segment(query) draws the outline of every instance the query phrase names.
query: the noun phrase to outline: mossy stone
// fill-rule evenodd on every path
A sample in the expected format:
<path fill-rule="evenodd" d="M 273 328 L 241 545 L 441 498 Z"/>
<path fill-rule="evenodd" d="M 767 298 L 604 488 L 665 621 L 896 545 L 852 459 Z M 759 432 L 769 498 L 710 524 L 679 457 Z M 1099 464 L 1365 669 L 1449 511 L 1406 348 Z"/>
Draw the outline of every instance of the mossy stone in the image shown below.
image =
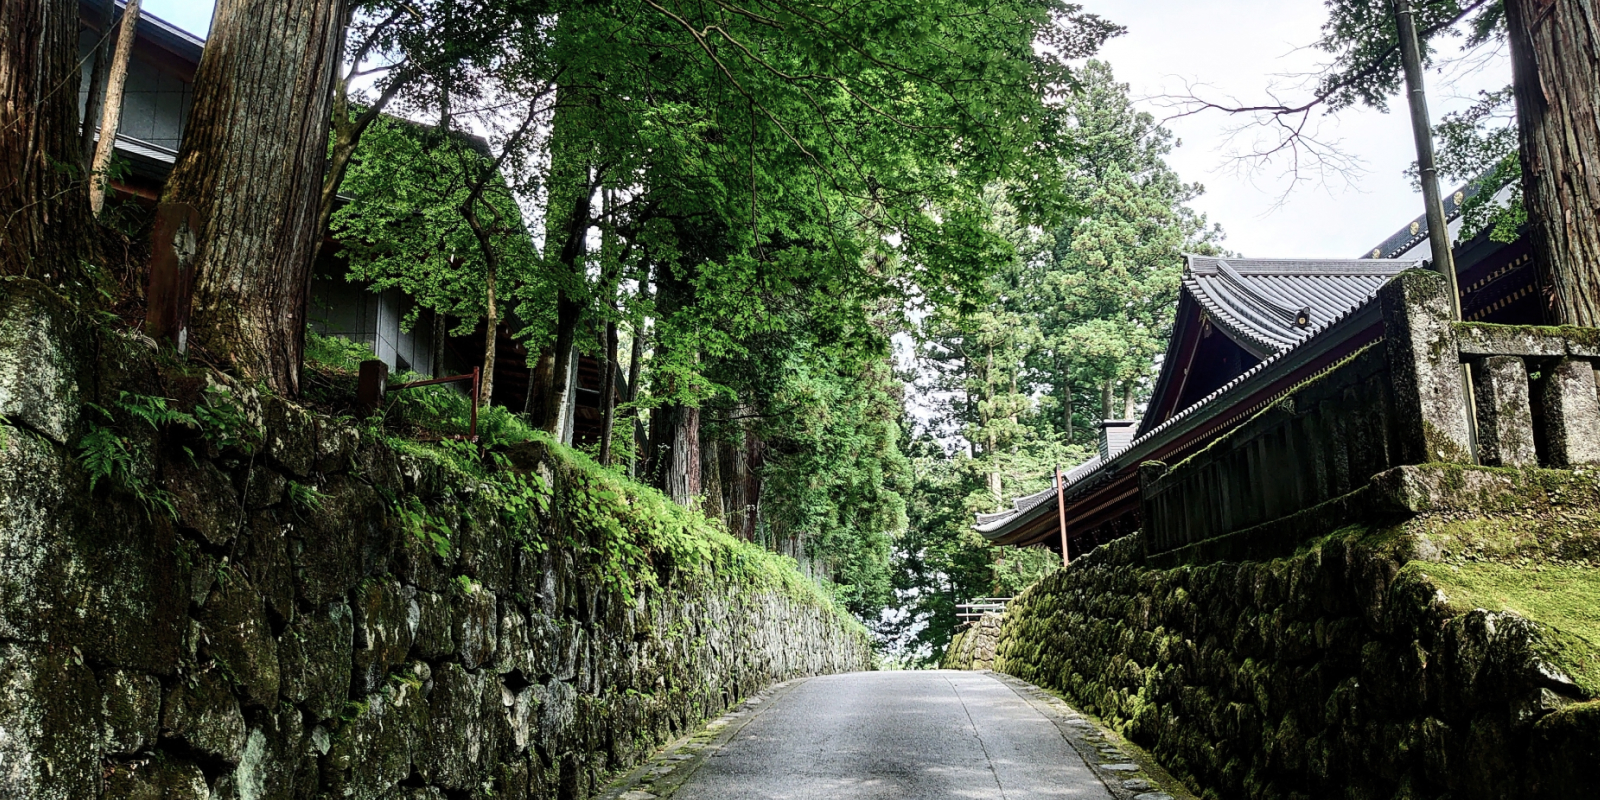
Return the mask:
<path fill-rule="evenodd" d="M 104 751 L 109 754 L 118 755 L 134 754 L 155 744 L 160 722 L 161 684 L 155 676 L 131 670 L 112 669 L 104 672 L 100 677 L 102 718 L 105 726 Z"/>
<path fill-rule="evenodd" d="M 265 707 L 276 704 L 280 687 L 280 679 L 277 643 L 267 616 L 263 597 L 239 570 L 224 570 L 223 575 L 200 611 L 200 621 L 206 634 L 201 654 L 214 660 L 220 670 L 241 686 L 241 697 L 246 704 Z"/>
<path fill-rule="evenodd" d="M 287 628 L 279 641 L 282 693 L 285 699 L 302 707 L 315 721 L 331 720 L 343 710 L 352 681 L 353 615 L 345 603 L 335 603 L 321 609 L 299 615 Z"/>
<path fill-rule="evenodd" d="M 206 756 L 232 764 L 237 763 L 244 750 L 247 732 L 240 706 L 218 669 L 209 669 L 197 675 L 186 677 L 167 690 L 162 709 L 162 737 L 180 739 L 189 747 Z"/>
<path fill-rule="evenodd" d="M 386 577 L 365 580 L 354 592 L 354 627 L 353 684 L 355 694 L 365 694 L 378 690 L 391 670 L 406 660 L 415 640 L 421 612 L 414 598 L 415 590 Z"/>

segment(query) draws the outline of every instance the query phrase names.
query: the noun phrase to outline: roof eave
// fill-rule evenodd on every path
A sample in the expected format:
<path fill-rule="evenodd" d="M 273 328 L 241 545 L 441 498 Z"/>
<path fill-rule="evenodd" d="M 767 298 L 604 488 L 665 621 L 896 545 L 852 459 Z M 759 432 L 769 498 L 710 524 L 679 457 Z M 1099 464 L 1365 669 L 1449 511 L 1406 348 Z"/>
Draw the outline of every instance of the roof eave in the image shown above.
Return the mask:
<path fill-rule="evenodd" d="M 1137 465 L 1165 444 L 1216 418 L 1233 407 L 1228 404 L 1216 401 L 1225 396 L 1247 396 L 1251 393 L 1316 359 L 1379 319 L 1380 309 L 1374 296 L 1296 347 L 1277 354 L 1231 385 L 1191 406 L 1137 439 L 1126 448 L 1067 487 L 1067 500 L 1074 500 L 1131 465 Z M 973 526 L 992 544 L 1010 544 L 1005 539 L 1037 521 L 1047 513 L 1055 513 L 1054 504 L 1042 503 L 1003 521 L 998 521 L 986 530 Z"/>

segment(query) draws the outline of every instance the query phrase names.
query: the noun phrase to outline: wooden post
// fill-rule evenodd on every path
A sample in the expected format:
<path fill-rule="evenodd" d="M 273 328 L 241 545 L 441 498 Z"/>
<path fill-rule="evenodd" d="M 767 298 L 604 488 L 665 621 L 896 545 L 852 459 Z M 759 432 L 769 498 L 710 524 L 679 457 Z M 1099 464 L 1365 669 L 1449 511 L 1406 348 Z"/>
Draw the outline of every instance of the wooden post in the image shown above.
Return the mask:
<path fill-rule="evenodd" d="M 1064 482 L 1063 475 L 1058 465 L 1055 469 L 1055 477 L 1058 512 L 1062 551 L 1063 568 L 1070 566 L 1070 560 L 1068 548 L 1069 543 L 1068 539 L 1067 522 L 1064 507 Z"/>
<path fill-rule="evenodd" d="M 388 366 L 383 360 L 372 359 L 362 361 L 359 368 L 358 387 L 358 406 L 363 416 L 370 416 L 377 413 L 381 409 L 386 391 L 389 372 Z"/>
<path fill-rule="evenodd" d="M 194 282 L 194 264 L 198 248 L 197 242 L 201 224 L 200 214 L 192 204 L 163 203 L 158 205 L 153 231 L 147 297 L 146 333 L 153 339 L 173 346 L 181 353 L 186 352 L 190 304 Z"/>

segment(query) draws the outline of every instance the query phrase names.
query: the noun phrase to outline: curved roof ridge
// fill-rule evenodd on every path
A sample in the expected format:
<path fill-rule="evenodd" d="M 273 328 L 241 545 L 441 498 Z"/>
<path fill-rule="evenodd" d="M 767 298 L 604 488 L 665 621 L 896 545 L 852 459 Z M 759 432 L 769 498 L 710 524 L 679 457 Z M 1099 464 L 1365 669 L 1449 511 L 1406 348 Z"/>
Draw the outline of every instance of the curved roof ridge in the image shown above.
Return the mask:
<path fill-rule="evenodd" d="M 1307 306 L 1303 303 L 1293 304 L 1272 292 L 1265 286 L 1258 286 L 1248 281 L 1231 266 L 1227 260 L 1218 258 L 1217 263 L 1219 272 L 1230 285 L 1265 308 L 1274 315 L 1282 318 L 1285 322 L 1292 324 Z"/>

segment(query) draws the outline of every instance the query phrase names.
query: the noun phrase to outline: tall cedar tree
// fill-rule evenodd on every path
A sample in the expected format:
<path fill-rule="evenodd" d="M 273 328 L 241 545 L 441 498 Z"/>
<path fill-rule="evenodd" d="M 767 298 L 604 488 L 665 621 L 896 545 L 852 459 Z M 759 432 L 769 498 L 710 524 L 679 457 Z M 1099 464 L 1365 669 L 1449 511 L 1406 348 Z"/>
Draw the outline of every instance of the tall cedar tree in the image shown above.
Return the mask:
<path fill-rule="evenodd" d="M 345 0 L 219 0 L 195 80 L 195 95 L 176 164 L 164 190 L 162 203 L 194 205 L 201 216 L 188 343 L 204 357 L 287 395 L 298 391 L 312 260 L 321 231 L 316 228 L 319 195 L 326 161 L 333 81 L 342 55 L 343 33 L 348 20 Z"/>
<path fill-rule="evenodd" d="M 1417 5 L 1418 27 L 1432 61 L 1439 41 L 1468 29 L 1468 46 L 1503 35 L 1510 43 L 1517 110 L 1523 203 L 1531 230 L 1533 247 L 1548 293 L 1548 315 L 1555 323 L 1600 326 L 1600 182 L 1594 177 L 1600 166 L 1600 117 L 1594 112 L 1600 101 L 1600 17 L 1594 0 L 1437 0 Z M 1206 104 L 1232 112 L 1256 114 L 1295 139 L 1301 121 L 1319 109 L 1333 111 L 1359 104 L 1384 109 L 1403 83 L 1392 0 L 1327 0 L 1330 17 L 1316 46 L 1335 56 L 1306 103 L 1235 108 Z"/>
<path fill-rule="evenodd" d="M 30 277 L 58 286 L 81 282 L 83 257 L 89 250 L 90 221 L 80 182 L 82 177 L 77 104 L 79 3 L 75 0 L 0 0 L 0 275 Z"/>
<path fill-rule="evenodd" d="M 1600 116 L 1600 9 L 1593 0 L 1505 0 L 1519 124 L 1524 203 L 1533 229 L 1536 260 L 1541 264 L 1556 322 L 1600 327 Z"/>

